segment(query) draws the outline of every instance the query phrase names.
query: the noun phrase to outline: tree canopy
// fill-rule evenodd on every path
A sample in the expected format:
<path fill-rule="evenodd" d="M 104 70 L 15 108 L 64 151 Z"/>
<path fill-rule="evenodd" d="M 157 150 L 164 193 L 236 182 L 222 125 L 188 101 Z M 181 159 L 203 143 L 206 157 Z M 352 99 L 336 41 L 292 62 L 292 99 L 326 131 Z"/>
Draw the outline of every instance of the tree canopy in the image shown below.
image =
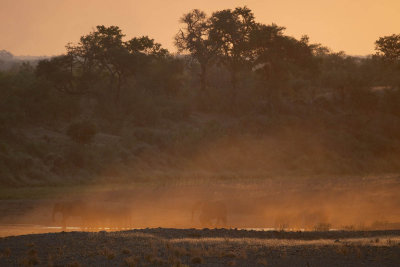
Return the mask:
<path fill-rule="evenodd" d="M 381 37 L 375 42 L 375 50 L 377 50 L 377 54 L 387 60 L 392 61 L 400 61 L 400 34 L 393 34 L 393 35 Z"/>
<path fill-rule="evenodd" d="M 179 52 L 186 51 L 190 52 L 191 56 L 200 64 L 201 71 L 200 74 L 201 90 L 204 94 L 206 90 L 206 76 L 208 67 L 212 64 L 216 57 L 216 51 L 217 47 L 210 38 L 210 33 L 211 27 L 209 19 L 204 12 L 197 9 L 195 9 L 184 15 L 180 20 L 181 24 L 185 24 L 184 28 L 180 29 L 178 33 L 175 37 L 175 44 Z"/>
<path fill-rule="evenodd" d="M 210 38 L 217 48 L 217 52 L 219 57 L 219 61 L 231 72 L 232 93 L 232 98 L 235 102 L 237 91 L 237 75 L 240 69 L 249 64 L 252 58 L 251 39 L 252 32 L 255 30 L 256 26 L 254 15 L 250 9 L 246 7 L 238 7 L 233 10 L 229 9 L 218 11 L 213 13 L 210 19 L 211 23 Z"/>
<path fill-rule="evenodd" d="M 61 56 L 39 62 L 37 73 L 43 75 L 59 89 L 64 92 L 76 94 L 82 94 L 92 92 L 96 89 L 94 85 L 100 80 L 108 81 L 108 88 L 110 95 L 117 104 L 120 100 L 121 91 L 126 82 L 128 77 L 135 75 L 137 71 L 154 58 L 163 58 L 169 55 L 168 50 L 162 48 L 161 44 L 157 43 L 152 39 L 146 36 L 133 38 L 127 41 L 123 41 L 124 35 L 119 27 L 115 26 L 106 27 L 102 25 L 96 27 L 95 31 L 81 37 L 79 44 L 67 44 L 67 54 Z"/>

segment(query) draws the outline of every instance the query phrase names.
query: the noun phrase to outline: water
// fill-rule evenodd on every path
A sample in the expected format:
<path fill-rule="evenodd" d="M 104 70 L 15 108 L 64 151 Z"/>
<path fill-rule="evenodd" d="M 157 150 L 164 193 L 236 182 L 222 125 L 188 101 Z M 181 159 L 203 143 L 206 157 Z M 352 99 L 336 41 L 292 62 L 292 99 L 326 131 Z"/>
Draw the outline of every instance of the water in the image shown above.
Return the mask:
<path fill-rule="evenodd" d="M 73 226 L 69 226 L 65 228 L 58 226 L 51 226 L 31 224 L 0 224 L 0 237 L 14 236 L 21 235 L 33 234 L 52 233 L 66 231 L 68 232 L 73 231 L 89 231 L 93 232 L 98 231 L 103 231 L 130 230 L 127 228 L 120 228 L 116 229 L 110 228 L 92 228 L 88 229 L 80 227 Z"/>
<path fill-rule="evenodd" d="M 33 224 L 0 224 L 0 237 L 14 236 L 21 235 L 36 234 L 49 233 L 53 233 L 65 231 L 65 232 L 78 231 L 94 232 L 101 231 L 121 231 L 137 229 L 144 229 L 142 228 L 125 228 L 127 227 L 117 228 L 104 227 L 94 228 L 87 228 L 75 226 L 69 226 L 65 228 L 58 226 L 53 226 Z M 282 229 L 272 228 L 235 228 L 239 230 L 256 231 L 278 231 Z M 308 230 L 306 229 L 291 229 L 283 229 L 284 231 L 299 231 L 303 232 Z M 330 229 L 330 231 L 335 231 L 338 229 Z"/>

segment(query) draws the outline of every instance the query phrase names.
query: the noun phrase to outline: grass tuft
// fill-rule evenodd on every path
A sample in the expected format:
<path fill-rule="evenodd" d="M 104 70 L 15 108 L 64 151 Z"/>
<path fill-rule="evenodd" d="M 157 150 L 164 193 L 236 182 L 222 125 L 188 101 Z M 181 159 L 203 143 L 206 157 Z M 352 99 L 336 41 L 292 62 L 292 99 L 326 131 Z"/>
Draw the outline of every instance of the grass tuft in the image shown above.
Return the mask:
<path fill-rule="evenodd" d="M 196 256 L 191 259 L 191 263 L 196 264 L 201 264 L 203 263 L 203 259 L 199 256 Z"/>
<path fill-rule="evenodd" d="M 81 267 L 82 265 L 78 263 L 80 262 L 75 261 L 73 262 L 69 264 L 68 263 L 68 267 Z"/>
<path fill-rule="evenodd" d="M 125 264 L 129 267 L 134 267 L 138 266 L 140 261 L 138 257 L 130 256 L 132 257 L 125 258 L 124 260 Z"/>
<path fill-rule="evenodd" d="M 267 260 L 265 259 L 258 259 L 256 263 L 260 265 L 267 266 L 268 264 Z"/>
<path fill-rule="evenodd" d="M 236 266 L 236 261 L 232 260 L 228 262 L 227 265 L 228 266 Z"/>

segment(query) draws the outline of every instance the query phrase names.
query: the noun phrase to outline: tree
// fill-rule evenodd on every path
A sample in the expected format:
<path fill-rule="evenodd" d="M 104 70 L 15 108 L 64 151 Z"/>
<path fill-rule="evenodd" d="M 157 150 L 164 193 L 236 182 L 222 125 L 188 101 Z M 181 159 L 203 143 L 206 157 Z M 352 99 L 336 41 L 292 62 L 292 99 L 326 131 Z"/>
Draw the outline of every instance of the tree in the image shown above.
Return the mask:
<path fill-rule="evenodd" d="M 200 63 L 200 74 L 201 92 L 204 96 L 206 93 L 206 84 L 207 70 L 209 66 L 215 58 L 216 54 L 216 48 L 215 43 L 211 42 L 210 37 L 210 22 L 205 13 L 197 9 L 195 9 L 184 15 L 180 20 L 180 22 L 186 24 L 186 28 L 180 29 L 178 33 L 175 37 L 175 44 L 177 47 L 179 52 L 186 51 L 190 52 L 191 56 Z"/>
<path fill-rule="evenodd" d="M 73 95 L 82 95 L 90 93 L 90 89 L 89 85 L 93 80 L 93 78 L 81 71 L 77 65 L 77 63 L 72 55 L 62 55 L 49 59 L 41 60 L 38 64 L 36 70 L 36 76 L 43 77 L 50 82 L 55 88 L 61 92 Z"/>
<path fill-rule="evenodd" d="M 122 38 L 126 35 L 123 35 L 121 30 L 116 26 L 106 27 L 102 25 L 96 27 L 96 30 L 80 38 L 80 41 L 77 45 L 67 44 L 67 55 L 70 55 L 80 66 L 81 73 L 90 77 L 94 73 L 99 74 L 104 73 L 108 79 L 109 84 L 108 86 L 114 97 L 114 101 L 118 103 L 122 86 L 125 81 L 127 75 L 131 74 L 131 70 L 130 67 L 132 59 L 131 55 L 125 47 Z"/>
<path fill-rule="evenodd" d="M 0 60 L 10 61 L 13 60 L 14 57 L 12 53 L 3 49 L 4 50 L 0 50 Z"/>
<path fill-rule="evenodd" d="M 162 48 L 161 44 L 155 42 L 155 40 L 150 38 L 147 36 L 144 36 L 140 37 L 136 37 L 124 43 L 124 46 L 128 49 L 129 53 L 138 56 L 146 56 L 156 58 L 164 58 L 168 56 L 169 56 L 169 51 L 166 49 Z"/>
<path fill-rule="evenodd" d="M 377 50 L 377 55 L 380 56 L 386 60 L 393 62 L 397 62 L 400 61 L 400 34 L 393 34 L 393 35 L 381 37 L 375 42 L 375 50 Z"/>
<path fill-rule="evenodd" d="M 311 73 L 315 74 L 317 69 L 313 54 L 313 45 L 309 45 L 309 40 L 307 36 L 303 36 L 300 41 L 294 38 L 283 34 L 285 27 L 280 27 L 274 24 L 268 25 L 258 24 L 257 29 L 253 31 L 251 39 L 254 52 L 254 63 L 256 71 L 261 74 L 262 79 L 272 88 L 272 96 L 276 97 L 278 93 L 278 89 L 282 89 L 281 87 L 285 86 L 290 77 L 306 78 Z"/>
<path fill-rule="evenodd" d="M 148 62 L 154 59 L 167 56 L 169 51 L 160 47 L 162 46 L 146 36 L 132 39 L 128 41 L 123 41 L 124 35 L 118 26 L 114 26 L 106 27 L 102 25 L 96 27 L 95 31 L 81 37 L 79 44 L 67 44 L 67 54 L 52 59 L 39 62 L 37 73 L 44 76 L 53 83 L 55 87 L 62 91 L 67 93 L 78 94 L 93 92 L 94 88 L 93 84 L 97 81 L 105 79 L 108 80 L 108 88 L 117 106 L 120 103 L 121 91 L 128 77 L 134 75 L 138 69 Z"/>
<path fill-rule="evenodd" d="M 286 47 L 285 49 L 286 42 L 284 34 L 283 36 L 284 27 L 280 27 L 274 24 L 270 25 L 258 24 L 256 30 L 253 31 L 251 37 L 252 46 L 255 52 L 254 68 L 264 81 L 269 84 L 277 91 L 275 87 L 281 84 L 281 82 L 284 78 L 286 69 L 285 62 L 283 58 L 286 53 Z"/>
<path fill-rule="evenodd" d="M 217 53 L 219 57 L 219 61 L 229 70 L 231 76 L 232 92 L 232 99 L 235 103 L 237 95 L 237 77 L 238 73 L 242 67 L 250 64 L 253 55 L 253 51 L 251 48 L 251 35 L 256 27 L 256 25 L 252 11 L 246 7 L 238 7 L 233 10 L 229 9 L 224 10 L 213 13 L 210 19 L 211 23 L 210 35 L 210 39 L 217 48 Z"/>
<path fill-rule="evenodd" d="M 146 37 L 134 38 L 127 42 L 126 45 L 129 50 L 136 58 L 137 71 L 135 71 L 137 74 L 142 76 L 142 80 L 146 80 L 144 87 L 154 92 L 155 89 L 162 89 L 164 94 L 171 95 L 176 93 L 181 84 L 181 77 L 183 70 L 182 61 L 169 53 L 167 49 L 163 49 L 160 44 L 156 43 L 154 40 Z"/>

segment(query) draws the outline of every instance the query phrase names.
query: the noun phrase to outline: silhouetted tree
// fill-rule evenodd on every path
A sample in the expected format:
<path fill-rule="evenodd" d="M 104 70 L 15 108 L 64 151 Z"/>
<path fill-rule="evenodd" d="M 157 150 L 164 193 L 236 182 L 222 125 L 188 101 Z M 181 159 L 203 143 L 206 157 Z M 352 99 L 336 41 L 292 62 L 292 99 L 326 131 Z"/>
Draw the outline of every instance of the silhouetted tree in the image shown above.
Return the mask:
<path fill-rule="evenodd" d="M 76 45 L 71 44 L 67 45 L 67 54 L 71 56 L 74 60 L 80 64 L 81 72 L 89 76 L 93 73 L 105 73 L 109 81 L 109 88 L 113 93 L 117 103 L 119 100 L 121 88 L 124 82 L 126 77 L 130 71 L 130 61 L 132 60 L 129 51 L 125 47 L 122 39 L 124 36 L 118 26 L 114 26 L 106 27 L 102 25 L 96 27 L 96 30 L 80 38 L 80 42 Z"/>
<path fill-rule="evenodd" d="M 88 85 L 90 81 L 86 75 L 86 77 L 78 71 L 76 71 L 77 65 L 72 55 L 62 55 L 49 59 L 41 60 L 38 64 L 36 70 L 36 75 L 43 77 L 53 84 L 53 86 L 61 92 L 76 95 L 80 95 L 89 93 Z"/>
<path fill-rule="evenodd" d="M 3 49 L 4 50 L 0 50 L 0 60 L 4 60 L 8 61 L 13 59 L 14 57 L 12 53 Z"/>
<path fill-rule="evenodd" d="M 177 47 L 179 52 L 186 51 L 190 52 L 191 56 L 200 63 L 200 76 L 201 92 L 203 96 L 207 94 L 206 84 L 207 70 L 210 64 L 212 63 L 216 56 L 216 50 L 217 46 L 210 39 L 210 22 L 205 13 L 197 9 L 195 9 L 184 15 L 180 20 L 180 22 L 186 24 L 186 28 L 180 29 L 178 33 L 175 37 L 175 44 Z"/>
<path fill-rule="evenodd" d="M 124 45 L 128 50 L 130 54 L 138 56 L 138 55 L 143 56 L 149 56 L 155 58 L 163 58 L 167 56 L 169 56 L 169 51 L 166 49 L 162 48 L 161 44 L 155 42 L 155 40 L 150 38 L 147 36 L 144 36 L 140 37 L 136 37 L 124 43 Z"/>
<path fill-rule="evenodd" d="M 257 24 L 256 30 L 252 31 L 251 40 L 252 46 L 255 51 L 254 70 L 259 73 L 262 79 L 274 89 L 274 90 L 269 93 L 277 93 L 277 87 L 283 79 L 286 68 L 283 58 L 286 53 L 286 49 L 283 45 L 285 36 L 283 36 L 284 27 L 280 27 L 274 24 L 270 25 Z"/>
<path fill-rule="evenodd" d="M 167 56 L 168 52 L 152 39 L 146 36 L 135 38 L 125 42 L 121 39 L 125 36 L 117 26 L 106 27 L 102 25 L 96 27 L 95 31 L 81 37 L 79 43 L 75 45 L 71 44 L 67 44 L 67 54 L 52 59 L 39 62 L 38 69 L 38 74 L 45 76 L 48 80 L 52 81 L 55 87 L 64 92 L 78 94 L 90 92 L 95 82 L 104 78 L 108 79 L 108 87 L 117 105 L 120 99 L 122 87 L 126 82 L 128 77 L 134 75 L 138 69 L 142 67 L 147 62 L 153 59 Z"/>
<path fill-rule="evenodd" d="M 280 27 L 274 24 L 266 26 L 268 25 L 257 24 L 257 30 L 253 30 L 252 39 L 252 46 L 255 51 L 255 58 L 254 62 L 255 68 L 272 90 L 272 96 L 276 97 L 278 90 L 282 88 L 289 79 L 289 77 L 300 77 L 305 78 L 311 71 L 315 75 L 317 67 L 314 59 L 312 46 L 308 44 L 308 36 L 303 36 L 301 40 L 296 40 L 295 38 L 283 35 L 284 27 Z"/>
<path fill-rule="evenodd" d="M 393 35 L 381 37 L 375 42 L 376 58 L 382 62 L 381 66 L 385 69 L 377 74 L 383 78 L 382 84 L 390 85 L 390 86 L 400 88 L 400 77 L 399 73 L 400 69 L 400 34 L 393 34 Z M 375 67 L 379 66 L 379 62 L 375 62 Z"/>
<path fill-rule="evenodd" d="M 375 50 L 377 50 L 377 54 L 385 59 L 393 62 L 400 61 L 400 34 L 393 34 L 393 35 L 381 37 L 375 42 Z"/>
<path fill-rule="evenodd" d="M 238 7 L 233 10 L 229 9 L 224 10 L 213 13 L 210 19 L 211 23 L 210 35 L 210 39 L 218 49 L 217 52 L 218 53 L 220 62 L 229 70 L 231 76 L 232 92 L 232 100 L 236 102 L 237 90 L 237 79 L 238 73 L 242 67 L 250 63 L 253 55 L 253 51 L 251 48 L 251 34 L 256 27 L 256 25 L 252 11 L 246 7 Z"/>

